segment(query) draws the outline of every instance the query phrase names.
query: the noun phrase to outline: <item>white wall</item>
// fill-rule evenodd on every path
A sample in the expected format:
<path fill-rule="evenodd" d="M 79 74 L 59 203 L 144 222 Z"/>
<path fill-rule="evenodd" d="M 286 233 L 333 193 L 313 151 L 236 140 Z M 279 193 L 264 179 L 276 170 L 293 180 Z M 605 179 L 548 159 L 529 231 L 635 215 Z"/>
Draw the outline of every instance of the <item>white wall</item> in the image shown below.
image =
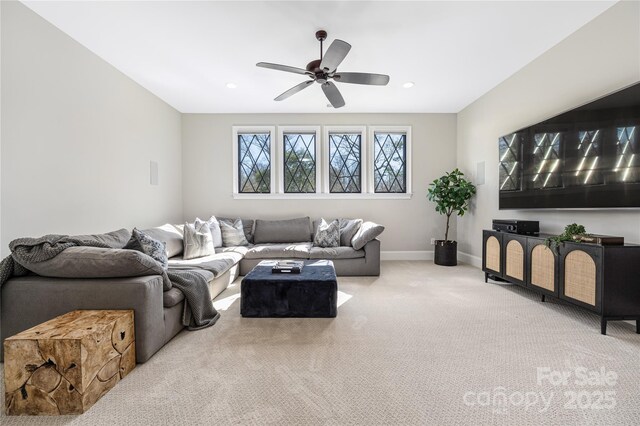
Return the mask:
<path fill-rule="evenodd" d="M 182 219 L 181 148 L 181 114 L 138 85 L 101 59 L 18 2 L 2 2 L 1 55 L 2 118 L 1 141 L 1 208 L 2 254 L 8 254 L 8 242 L 19 236 L 36 236 L 48 233 L 69 233 L 102 232 L 122 227 L 149 226 Z M 159 162 L 159 186 L 151 186 L 149 182 L 150 159 Z"/>
<path fill-rule="evenodd" d="M 575 222 L 585 225 L 588 232 L 624 236 L 627 242 L 640 243 L 640 210 L 540 210 L 518 211 L 498 209 L 498 137 L 553 116 L 640 80 L 640 2 L 620 2 L 567 38 L 459 113 L 457 127 L 457 163 L 462 172 L 474 174 L 477 162 L 486 161 L 486 185 L 479 186 L 473 212 L 458 220 L 459 251 L 473 256 L 470 260 L 479 265 L 481 253 L 481 230 L 490 228 L 492 218 L 515 218 L 539 220 L 542 232 L 561 233 L 565 225 Z"/>
<path fill-rule="evenodd" d="M 204 217 L 212 214 L 261 218 L 290 218 L 302 216 L 321 217 L 361 217 L 387 226 L 381 237 L 383 251 L 410 251 L 409 256 L 422 256 L 433 247 L 428 245 L 432 237 L 443 239 L 445 220 L 434 211 L 434 205 L 426 200 L 426 189 L 429 182 L 455 166 L 456 114 L 330 114 L 184 114 L 182 124 L 183 160 L 183 192 L 185 217 L 191 220 L 196 216 Z M 241 200 L 232 198 L 232 128 L 236 125 L 412 125 L 413 163 L 413 198 L 409 200 Z M 455 237 L 455 224 L 451 232 Z"/>

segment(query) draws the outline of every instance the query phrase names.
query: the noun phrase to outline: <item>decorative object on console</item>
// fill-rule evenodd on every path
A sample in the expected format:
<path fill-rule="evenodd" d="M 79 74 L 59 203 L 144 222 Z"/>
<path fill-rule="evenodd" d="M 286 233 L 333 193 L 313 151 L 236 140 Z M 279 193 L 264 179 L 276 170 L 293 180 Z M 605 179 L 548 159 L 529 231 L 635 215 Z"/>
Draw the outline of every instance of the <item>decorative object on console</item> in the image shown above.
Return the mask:
<path fill-rule="evenodd" d="M 457 242 L 448 240 L 448 235 L 451 215 L 454 213 L 462 217 L 469 208 L 469 201 L 476 192 L 475 186 L 465 178 L 462 172 L 457 168 L 435 180 L 429 185 L 427 198 L 436 204 L 435 209 L 438 213 L 446 215 L 446 223 L 445 236 L 444 240 L 435 240 L 435 250 L 434 263 L 439 265 L 448 266 L 453 266 L 457 265 Z"/>
<path fill-rule="evenodd" d="M 624 245 L 624 237 L 603 235 L 589 234 L 585 234 L 583 235 L 574 235 L 573 240 L 577 242 L 590 243 L 604 245 Z"/>
<path fill-rule="evenodd" d="M 563 233 L 559 235 L 555 236 L 550 236 L 545 239 L 545 244 L 551 249 L 555 250 L 557 254 L 560 244 L 567 241 L 577 241 L 574 237 L 579 236 L 588 235 L 584 226 L 574 223 L 566 226 Z"/>
<path fill-rule="evenodd" d="M 311 79 L 299 84 L 286 91 L 273 100 L 282 101 L 308 87 L 314 82 L 321 84 L 322 90 L 329 101 L 334 108 L 340 108 L 346 104 L 337 87 L 328 80 L 333 79 L 337 82 L 366 85 L 386 85 L 389 81 L 389 76 L 380 74 L 346 72 L 338 73 L 337 68 L 351 49 L 351 45 L 341 40 L 334 40 L 323 57 L 323 42 L 327 36 L 326 31 L 318 30 L 315 35 L 320 44 L 320 58 L 309 63 L 305 69 L 284 65 L 261 62 L 255 64 L 260 67 L 304 75 Z"/>
<path fill-rule="evenodd" d="M 338 219 L 336 219 L 328 223 L 326 222 L 324 218 L 321 218 L 316 230 L 314 237 L 314 245 L 320 247 L 340 247 L 340 227 Z"/>

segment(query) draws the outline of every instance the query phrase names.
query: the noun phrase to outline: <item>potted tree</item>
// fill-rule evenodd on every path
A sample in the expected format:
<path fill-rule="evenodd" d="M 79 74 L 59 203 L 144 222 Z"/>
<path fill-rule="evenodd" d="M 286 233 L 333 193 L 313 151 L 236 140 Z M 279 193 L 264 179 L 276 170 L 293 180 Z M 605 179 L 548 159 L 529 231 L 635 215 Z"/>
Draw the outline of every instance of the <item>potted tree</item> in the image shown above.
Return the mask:
<path fill-rule="evenodd" d="M 453 266 L 457 265 L 457 242 L 448 240 L 448 235 L 450 223 L 450 217 L 454 213 L 462 217 L 469 208 L 469 201 L 476 192 L 476 188 L 471 182 L 464 178 L 464 174 L 457 168 L 435 180 L 429 185 L 427 198 L 436 204 L 435 210 L 439 213 L 446 215 L 446 227 L 444 240 L 435 240 L 435 250 L 434 263 L 439 265 L 448 266 Z"/>

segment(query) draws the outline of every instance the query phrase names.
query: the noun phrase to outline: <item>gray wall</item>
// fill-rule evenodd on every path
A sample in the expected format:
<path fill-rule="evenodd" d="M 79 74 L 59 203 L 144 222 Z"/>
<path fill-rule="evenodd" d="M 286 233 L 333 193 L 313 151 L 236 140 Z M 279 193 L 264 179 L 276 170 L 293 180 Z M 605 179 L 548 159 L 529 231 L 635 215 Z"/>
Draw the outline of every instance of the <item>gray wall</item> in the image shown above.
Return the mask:
<path fill-rule="evenodd" d="M 446 171 L 455 167 L 456 114 L 329 114 L 184 114 L 182 121 L 183 163 L 183 193 L 185 218 L 192 221 L 195 216 L 206 217 L 211 214 L 268 218 L 282 218 L 303 216 L 320 217 L 360 217 L 386 225 L 386 230 L 381 237 L 383 251 L 425 251 L 433 249 L 429 246 L 430 237 L 443 238 L 444 219 L 434 211 L 434 205 L 425 200 L 427 184 Z M 412 125 L 413 163 L 413 198 L 409 200 L 241 200 L 232 198 L 232 128 L 236 125 Z M 451 232 L 455 237 L 455 224 Z M 413 253 L 413 256 L 426 255 Z"/>
<path fill-rule="evenodd" d="M 18 2 L 2 2 L 1 54 L 2 118 L 1 141 L 1 240 L 2 254 L 8 254 L 8 242 L 19 236 L 36 236 L 48 233 L 76 233 L 108 231 L 119 227 L 148 226 L 182 219 L 181 114 L 138 85 L 101 59 Z M 159 186 L 151 186 L 149 182 L 149 160 L 159 162 Z"/>
<path fill-rule="evenodd" d="M 498 211 L 498 137 L 553 116 L 640 80 L 640 2 L 620 2 L 567 38 L 459 113 L 457 128 L 457 162 L 462 171 L 474 174 L 477 162 L 486 161 L 486 185 L 479 186 L 473 212 L 458 220 L 459 251 L 472 255 L 469 259 L 478 265 L 481 254 L 481 229 L 490 228 L 492 218 L 517 218 L 539 220 L 542 232 L 561 233 L 565 225 L 575 222 L 585 225 L 588 232 L 624 236 L 628 242 L 640 243 L 640 210 L 586 210 Z"/>

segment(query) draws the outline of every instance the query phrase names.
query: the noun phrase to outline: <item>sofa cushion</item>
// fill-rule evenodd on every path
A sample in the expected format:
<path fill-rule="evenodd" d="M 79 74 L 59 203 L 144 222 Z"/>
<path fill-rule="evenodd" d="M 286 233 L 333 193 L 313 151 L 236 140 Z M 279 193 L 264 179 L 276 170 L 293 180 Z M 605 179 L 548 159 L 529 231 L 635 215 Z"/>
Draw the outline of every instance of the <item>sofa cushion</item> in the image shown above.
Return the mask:
<path fill-rule="evenodd" d="M 163 275 L 164 271 L 161 265 L 143 252 L 131 250 L 79 246 L 77 247 L 69 247 L 51 259 L 42 262 L 30 263 L 23 265 L 29 270 L 41 276 L 59 278 L 110 278 L 152 275 Z"/>
<path fill-rule="evenodd" d="M 359 229 L 363 222 L 362 219 L 346 219 L 342 218 L 339 219 L 340 229 L 340 246 L 351 247 L 351 241 Z"/>
<path fill-rule="evenodd" d="M 223 242 L 223 246 L 243 246 L 249 244 L 243 229 L 243 223 L 241 219 L 237 219 L 232 223 L 230 223 L 225 221 L 221 221 L 220 224 Z"/>
<path fill-rule="evenodd" d="M 242 220 L 244 234 L 246 239 L 248 243 L 253 243 L 253 235 L 254 219 L 240 218 L 241 222 Z M 237 219 L 229 218 L 221 218 L 217 218 L 219 223 L 224 222 L 228 224 L 233 225 Z"/>
<path fill-rule="evenodd" d="M 167 308 L 172 307 L 176 305 L 181 302 L 185 298 L 183 293 L 177 288 L 173 287 L 170 290 L 163 292 L 163 307 Z"/>
<path fill-rule="evenodd" d="M 235 253 L 239 254 L 243 257 L 245 256 L 249 249 L 251 249 L 254 245 L 250 244 L 246 246 L 235 246 L 216 248 L 216 253 Z"/>
<path fill-rule="evenodd" d="M 356 234 L 352 240 L 352 245 L 354 249 L 358 250 L 363 248 L 368 242 L 373 240 L 383 232 L 385 228 L 384 226 L 367 221 L 362 224 Z"/>
<path fill-rule="evenodd" d="M 339 222 L 337 219 L 327 223 L 324 219 L 320 219 L 320 221 L 315 232 L 314 238 L 313 242 L 314 246 L 325 247 L 336 247 L 340 246 L 340 229 Z"/>
<path fill-rule="evenodd" d="M 256 220 L 253 235 L 253 244 L 270 243 L 311 242 L 310 236 L 311 232 L 310 217 L 303 217 L 301 218 L 282 220 Z"/>
<path fill-rule="evenodd" d="M 184 248 L 183 259 L 192 259 L 215 254 L 215 249 L 213 245 L 213 241 L 209 227 L 206 222 L 202 222 L 198 218 L 194 224 L 185 223 L 184 230 Z"/>
<path fill-rule="evenodd" d="M 226 252 L 193 259 L 186 259 L 178 257 L 169 259 L 169 270 L 175 269 L 190 270 L 200 269 L 211 272 L 215 278 L 216 277 L 220 276 L 241 260 L 243 256 L 241 254 L 234 252 Z"/>
<path fill-rule="evenodd" d="M 301 242 L 299 243 L 271 244 L 255 245 L 247 251 L 245 258 L 250 259 L 288 259 L 292 258 L 303 259 L 308 259 L 310 250 L 312 244 L 308 242 Z"/>
<path fill-rule="evenodd" d="M 85 241 L 89 240 L 92 241 L 98 241 L 104 243 L 108 245 L 112 248 L 123 248 L 127 243 L 130 239 L 132 233 L 128 230 L 123 228 L 118 230 L 106 233 L 100 234 L 89 234 L 72 236 L 71 238 L 73 238 Z"/>
<path fill-rule="evenodd" d="M 178 255 L 183 252 L 183 227 L 179 229 L 176 225 L 166 224 L 161 226 L 142 230 L 143 233 L 155 239 L 166 243 L 166 251 L 168 257 L 173 257 Z"/>
<path fill-rule="evenodd" d="M 325 259 L 329 260 L 340 259 L 349 259 L 362 258 L 366 256 L 364 250 L 356 250 L 351 247 L 339 246 L 341 247 L 311 247 L 309 259 Z"/>

